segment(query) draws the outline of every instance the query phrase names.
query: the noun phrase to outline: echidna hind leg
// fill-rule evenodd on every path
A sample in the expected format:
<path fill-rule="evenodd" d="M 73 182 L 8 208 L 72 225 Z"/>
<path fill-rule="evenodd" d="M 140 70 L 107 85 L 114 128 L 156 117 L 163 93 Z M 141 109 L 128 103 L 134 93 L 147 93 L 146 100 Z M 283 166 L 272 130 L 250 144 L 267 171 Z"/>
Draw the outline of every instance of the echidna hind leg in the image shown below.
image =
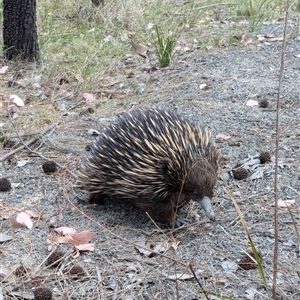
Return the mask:
<path fill-rule="evenodd" d="M 176 211 L 174 210 L 174 206 L 172 202 L 168 201 L 165 201 L 161 202 L 154 202 L 140 203 L 136 203 L 139 207 L 147 213 L 156 221 L 158 221 L 166 224 L 170 227 L 175 228 L 173 227 L 178 227 L 182 225 L 182 222 L 177 222 L 178 220 Z"/>
<path fill-rule="evenodd" d="M 90 193 L 87 200 L 88 200 L 88 203 L 92 204 L 94 203 L 99 205 L 103 205 L 104 204 L 104 200 L 106 197 L 106 195 L 104 195 L 97 193 Z"/>

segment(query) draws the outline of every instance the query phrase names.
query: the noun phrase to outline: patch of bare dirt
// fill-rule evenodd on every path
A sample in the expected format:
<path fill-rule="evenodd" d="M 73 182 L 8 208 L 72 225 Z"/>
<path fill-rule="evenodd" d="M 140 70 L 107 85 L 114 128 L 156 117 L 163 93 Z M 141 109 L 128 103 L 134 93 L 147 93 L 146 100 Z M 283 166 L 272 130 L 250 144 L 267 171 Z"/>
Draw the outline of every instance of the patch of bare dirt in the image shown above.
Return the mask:
<path fill-rule="evenodd" d="M 263 266 L 269 289 L 272 283 L 274 235 L 274 197 L 273 193 L 276 107 L 278 79 L 280 64 L 281 41 L 265 38 L 244 47 L 240 46 L 207 53 L 197 51 L 180 56 L 171 68 L 147 73 L 137 64 L 133 67 L 139 70 L 122 82 L 122 89 L 130 91 L 122 101 L 109 97 L 94 108 L 94 112 L 86 110 L 88 105 L 76 107 L 63 116 L 57 128 L 47 137 L 47 133 L 30 147 L 61 164 L 65 167 L 52 175 L 43 174 L 41 157 L 24 150 L 17 152 L 2 162 L 1 171 L 3 177 L 9 178 L 13 185 L 12 191 L 0 194 L 1 231 L 13 238 L 0 244 L 1 266 L 14 272 L 22 263 L 29 272 L 20 276 L 9 276 L 3 281 L 0 290 L 3 299 L 17 299 L 17 293 L 27 293 L 24 299 L 33 299 L 33 288 L 39 285 L 51 287 L 55 299 L 206 299 L 200 287 L 207 291 L 209 299 L 221 299 L 226 296 L 236 299 L 267 299 L 267 294 L 262 282 L 258 269 L 244 270 L 238 266 L 238 262 L 250 245 L 228 192 L 234 195 L 243 214 L 254 243 L 261 254 Z M 173 231 L 158 227 L 141 211 L 132 205 L 112 199 L 101 206 L 86 206 L 78 202 L 77 196 L 83 193 L 76 188 L 76 179 L 67 170 L 75 174 L 86 147 L 94 137 L 86 133 L 90 129 L 100 130 L 119 112 L 143 105 L 154 105 L 175 109 L 190 120 L 210 128 L 215 136 L 219 134 L 228 135 L 229 139 L 218 139 L 221 150 L 228 158 L 224 171 L 229 190 L 221 179 L 216 187 L 214 203 L 217 222 L 209 222 L 198 204 L 191 202 L 181 210 L 181 214 L 190 220 L 189 226 Z M 278 195 L 280 200 L 296 200 L 289 209 L 279 208 L 279 246 L 277 290 L 280 299 L 299 299 L 299 243 L 295 226 L 299 228 L 300 154 L 299 130 L 300 107 L 300 48 L 299 37 L 288 39 L 280 112 L 279 185 Z M 91 231 L 97 234 L 91 242 L 96 245 L 94 251 L 83 252 L 78 256 L 69 256 L 64 261 L 65 265 L 52 268 L 45 264 L 49 253 L 48 234 L 56 235 L 54 229 L 61 226 L 73 227 L 78 231 Z M 251 169 L 252 178 L 238 181 L 225 174 L 239 163 L 266 151 L 272 155 L 272 162 Z M 40 217 L 33 220 L 33 229 L 11 227 L 7 217 L 16 206 L 39 211 Z M 75 264 L 80 264 L 87 273 L 75 279 L 62 271 Z M 282 33 L 282 26 L 265 28 L 263 34 L 279 37 Z M 246 105 L 249 100 L 257 101 L 268 100 L 269 104 L 267 108 Z M 63 243 L 57 247 L 66 253 L 74 248 Z M 18 166 L 19 160 L 29 160 L 23 167 Z M 1 150 L 1 158 L 11 150 Z M 189 266 L 191 266 L 201 286 L 197 282 Z"/>

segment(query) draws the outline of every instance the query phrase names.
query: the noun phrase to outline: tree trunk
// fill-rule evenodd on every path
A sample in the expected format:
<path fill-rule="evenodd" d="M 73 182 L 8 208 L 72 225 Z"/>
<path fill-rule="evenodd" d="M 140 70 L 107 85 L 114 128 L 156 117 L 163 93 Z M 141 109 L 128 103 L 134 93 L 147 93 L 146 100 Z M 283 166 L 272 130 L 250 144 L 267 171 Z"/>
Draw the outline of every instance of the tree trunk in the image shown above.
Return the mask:
<path fill-rule="evenodd" d="M 6 59 L 10 60 L 19 59 L 31 61 L 39 61 L 39 50 L 37 34 L 36 19 L 36 0 L 4 0 L 3 13 L 3 29 L 4 51 Z"/>

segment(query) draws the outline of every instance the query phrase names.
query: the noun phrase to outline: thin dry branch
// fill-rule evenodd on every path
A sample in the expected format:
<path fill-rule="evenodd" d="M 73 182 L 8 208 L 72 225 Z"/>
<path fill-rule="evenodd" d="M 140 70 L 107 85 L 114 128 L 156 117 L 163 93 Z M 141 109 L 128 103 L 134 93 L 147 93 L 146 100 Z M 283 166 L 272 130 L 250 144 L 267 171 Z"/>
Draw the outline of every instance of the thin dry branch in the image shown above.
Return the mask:
<path fill-rule="evenodd" d="M 276 300 L 276 286 L 277 276 L 278 254 L 278 244 L 279 240 L 278 235 L 279 235 L 278 222 L 278 163 L 279 149 L 280 127 L 279 129 L 280 121 L 280 97 L 282 85 L 284 68 L 285 62 L 285 53 L 287 37 L 287 22 L 289 13 L 290 5 L 289 0 L 287 0 L 286 3 L 285 19 L 284 28 L 282 48 L 281 56 L 280 71 L 278 87 L 277 100 L 276 126 L 275 154 L 275 163 L 274 186 L 274 197 L 275 201 L 274 218 L 275 242 L 274 243 L 273 270 L 272 294 L 272 299 Z"/>
<path fill-rule="evenodd" d="M 0 158 L 0 162 L 2 162 L 4 161 L 13 155 L 22 150 L 25 148 L 29 147 L 30 145 L 34 143 L 38 140 L 39 136 L 37 136 L 26 142 L 23 141 L 21 146 L 13 150 L 8 153 L 7 153 L 1 157 Z M 56 128 L 57 124 L 53 124 L 50 126 L 39 134 L 39 135 L 43 136 L 45 134 L 50 130 L 54 130 L 52 129 Z"/>
<path fill-rule="evenodd" d="M 15 131 L 18 138 L 22 144 L 23 145 L 19 147 L 8 153 L 2 157 L 0 158 L 0 162 L 2 162 L 6 159 L 10 157 L 12 155 L 25 148 L 26 149 L 31 153 L 33 153 L 43 159 L 47 161 L 51 160 L 42 154 L 41 153 L 30 148 L 29 146 L 39 139 L 40 136 L 44 136 L 49 130 L 48 136 L 52 134 L 56 129 L 64 116 L 65 116 L 68 111 L 72 110 L 80 105 L 83 101 L 81 101 L 69 108 L 70 109 L 66 112 L 62 113 L 56 123 L 55 123 L 49 127 L 37 136 L 29 141 L 28 142 L 24 142 L 12 117 L 8 108 L 8 114 L 12 125 Z M 75 178 L 78 177 L 74 173 L 67 169 L 66 170 L 67 172 Z M 65 167 L 57 162 L 55 162 L 58 167 L 62 169 Z"/>
<path fill-rule="evenodd" d="M 191 263 L 190 262 L 189 267 L 190 269 L 197 282 L 197 283 L 199 286 L 202 292 L 203 292 L 206 299 L 209 300 L 209 298 L 206 292 L 203 288 L 202 285 L 198 279 L 195 273 Z"/>

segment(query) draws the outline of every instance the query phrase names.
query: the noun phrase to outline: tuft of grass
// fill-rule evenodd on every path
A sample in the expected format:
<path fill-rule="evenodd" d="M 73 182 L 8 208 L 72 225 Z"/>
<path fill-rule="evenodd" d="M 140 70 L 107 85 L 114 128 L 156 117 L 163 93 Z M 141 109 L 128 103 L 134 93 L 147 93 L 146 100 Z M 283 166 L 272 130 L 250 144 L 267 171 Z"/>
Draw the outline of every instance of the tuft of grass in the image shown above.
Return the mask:
<path fill-rule="evenodd" d="M 230 36 L 228 40 L 228 44 L 231 45 L 238 43 L 238 37 L 234 36 Z"/>
<path fill-rule="evenodd" d="M 175 44 L 176 44 L 176 39 L 175 34 L 170 33 L 165 37 L 162 36 L 159 31 L 158 26 L 155 26 L 156 36 L 156 51 L 158 59 L 159 65 L 163 68 L 169 66 L 171 62 L 173 56 Z"/>
<path fill-rule="evenodd" d="M 241 1 L 238 6 L 237 11 L 237 16 L 245 18 L 249 20 L 249 32 L 254 32 L 258 30 L 264 21 L 269 21 L 273 19 L 276 13 L 276 12 L 280 11 L 283 6 L 284 8 L 284 2 L 280 0 L 250 0 L 246 1 Z"/>

